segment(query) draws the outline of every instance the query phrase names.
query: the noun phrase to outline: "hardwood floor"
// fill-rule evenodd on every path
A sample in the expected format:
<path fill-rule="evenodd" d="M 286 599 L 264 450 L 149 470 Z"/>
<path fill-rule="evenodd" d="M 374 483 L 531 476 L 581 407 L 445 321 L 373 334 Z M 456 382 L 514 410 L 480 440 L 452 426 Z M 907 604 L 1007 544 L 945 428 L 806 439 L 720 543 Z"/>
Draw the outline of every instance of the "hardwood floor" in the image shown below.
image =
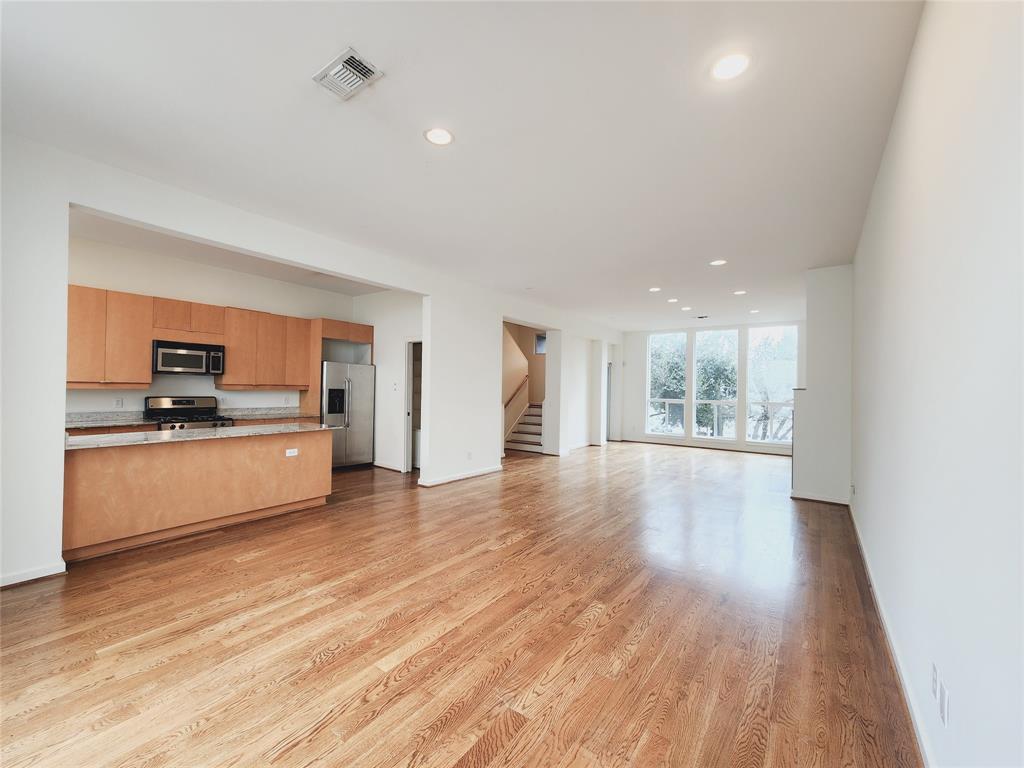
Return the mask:
<path fill-rule="evenodd" d="M 16 587 L 2 592 L 2 761 L 4 766 L 366 766 L 724 766 L 918 766 L 922 765 L 845 508 L 789 500 L 787 458 L 654 445 L 622 444 L 578 450 L 563 459 L 510 454 L 503 473 L 429 489 L 415 488 L 413 479 L 381 469 L 338 473 L 328 506 L 73 565 L 66 576 Z"/>

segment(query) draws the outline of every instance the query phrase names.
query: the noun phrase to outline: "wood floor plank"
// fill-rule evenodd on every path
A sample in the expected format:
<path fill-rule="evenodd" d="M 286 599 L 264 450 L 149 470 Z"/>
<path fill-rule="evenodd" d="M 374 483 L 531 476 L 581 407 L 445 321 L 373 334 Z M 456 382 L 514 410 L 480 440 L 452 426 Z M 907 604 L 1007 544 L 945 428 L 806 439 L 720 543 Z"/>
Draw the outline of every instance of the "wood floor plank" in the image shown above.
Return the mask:
<path fill-rule="evenodd" d="M 788 458 L 654 445 L 616 444 L 556 457 L 511 452 L 502 473 L 424 490 L 413 476 L 366 468 L 336 472 L 326 506 L 74 564 L 66 575 L 0 591 L 0 761 L 6 766 L 193 768 L 209 766 L 338 766 L 432 768 L 671 766 L 917 768 L 923 765 L 846 509 L 788 499 Z"/>

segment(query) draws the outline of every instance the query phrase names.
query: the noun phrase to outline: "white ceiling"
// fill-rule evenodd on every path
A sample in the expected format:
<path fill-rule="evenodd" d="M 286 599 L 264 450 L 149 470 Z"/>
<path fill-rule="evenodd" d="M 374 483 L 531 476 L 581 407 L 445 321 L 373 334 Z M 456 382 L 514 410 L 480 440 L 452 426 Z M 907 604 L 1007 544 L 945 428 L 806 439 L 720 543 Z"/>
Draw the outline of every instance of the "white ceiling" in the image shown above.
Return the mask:
<path fill-rule="evenodd" d="M 709 324 L 742 320 L 799 317 L 803 312 L 803 270 L 851 261 L 920 14 L 919 3 L 108 3 L 3 3 L 3 124 L 8 129 L 247 209 L 428 264 L 626 329 L 683 326 L 689 315 L 710 314 Z M 349 44 L 382 69 L 386 76 L 346 103 L 311 82 L 313 73 Z M 751 54 L 751 69 L 736 81 L 717 83 L 707 75 L 715 57 L 738 49 Z M 450 128 L 456 141 L 444 149 L 426 144 L 421 133 L 431 125 Z M 714 258 L 729 259 L 724 269 L 706 266 Z"/>
<path fill-rule="evenodd" d="M 153 229 L 143 228 L 94 214 L 81 208 L 72 207 L 69 219 L 69 232 L 71 236 L 174 258 L 197 262 L 220 268 L 264 277 L 350 296 L 357 296 L 387 290 L 380 287 L 298 267 L 266 258 L 172 235 Z"/>

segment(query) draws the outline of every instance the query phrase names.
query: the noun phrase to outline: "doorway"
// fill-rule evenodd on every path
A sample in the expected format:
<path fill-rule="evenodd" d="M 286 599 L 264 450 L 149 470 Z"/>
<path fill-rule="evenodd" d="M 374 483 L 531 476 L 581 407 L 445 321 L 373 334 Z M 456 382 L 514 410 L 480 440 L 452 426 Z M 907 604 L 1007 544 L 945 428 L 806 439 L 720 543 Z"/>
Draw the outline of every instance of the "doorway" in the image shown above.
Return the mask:
<path fill-rule="evenodd" d="M 409 472 L 420 468 L 421 448 L 421 409 L 422 387 L 422 341 L 408 342 L 407 349 L 406 408 L 406 450 L 404 471 Z"/>
<path fill-rule="evenodd" d="M 603 438 L 605 443 L 609 441 L 610 429 L 612 414 L 612 410 L 611 406 L 612 400 L 612 363 L 608 362 L 606 372 L 606 384 L 605 401 L 606 417 L 604 427 L 604 433 Z"/>

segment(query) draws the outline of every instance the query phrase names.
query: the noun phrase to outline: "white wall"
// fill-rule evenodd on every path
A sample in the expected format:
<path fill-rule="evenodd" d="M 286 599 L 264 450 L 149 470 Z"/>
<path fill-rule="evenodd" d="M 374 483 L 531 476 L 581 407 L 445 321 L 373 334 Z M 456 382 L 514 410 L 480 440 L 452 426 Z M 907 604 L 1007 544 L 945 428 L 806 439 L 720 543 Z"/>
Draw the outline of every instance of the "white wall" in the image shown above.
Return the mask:
<path fill-rule="evenodd" d="M 423 464 L 420 482 L 429 483 L 491 471 L 498 465 L 501 430 L 499 401 L 501 317 L 525 318 L 541 327 L 559 328 L 581 337 L 617 342 L 621 334 L 582 317 L 478 286 L 392 255 L 357 246 L 124 171 L 7 133 L 2 136 L 2 182 L 5 190 L 18 190 L 2 198 L 2 349 L 2 504 L 2 581 L 8 583 L 62 571 L 61 540 L 68 261 L 68 212 L 71 203 L 177 235 L 254 254 L 317 271 L 430 296 L 424 301 Z M 459 414 L 458 429 L 451 429 L 451 414 Z M 440 429 L 430 429 L 432 412 L 435 416 Z"/>
<path fill-rule="evenodd" d="M 356 297 L 353 301 L 353 318 L 356 322 L 374 325 L 374 363 L 376 367 L 375 413 L 375 465 L 403 472 L 405 464 L 407 376 L 407 355 L 409 342 L 422 341 L 423 331 L 423 296 L 401 291 L 387 291 Z"/>
<path fill-rule="evenodd" d="M 610 422 L 608 426 L 608 439 L 614 441 L 622 440 L 623 387 L 624 385 L 623 344 L 609 344 L 609 359 L 611 363 L 611 390 L 607 395 L 611 402 L 610 415 Z"/>
<path fill-rule="evenodd" d="M 567 388 L 566 409 L 568 451 L 590 444 L 591 388 L 590 384 L 591 362 L 591 346 L 588 340 L 574 335 L 563 334 L 563 387 Z"/>
<path fill-rule="evenodd" d="M 808 270 L 806 274 L 806 338 L 805 391 L 797 392 L 793 452 L 793 495 L 800 498 L 847 504 L 850 498 L 852 436 L 851 413 L 852 384 L 853 268 L 849 265 Z"/>
<path fill-rule="evenodd" d="M 1022 302 L 1021 4 L 928 3 L 924 13 L 855 260 L 854 481 L 853 511 L 875 591 L 931 766 L 1024 766 L 1024 654 L 1022 602 Z M 944 728 L 929 686 L 933 661 L 951 691 L 951 720 Z"/>
<path fill-rule="evenodd" d="M 353 297 L 341 294 L 163 255 L 79 238 L 70 238 L 68 248 L 68 279 L 70 283 L 176 299 L 181 299 L 309 318 L 324 317 L 342 320 L 352 320 Z"/>
<path fill-rule="evenodd" d="M 589 381 L 589 444 L 598 446 L 606 444 L 607 410 L 605 406 L 608 394 L 607 379 L 607 368 L 609 360 L 609 345 L 605 342 L 598 340 L 593 340 L 590 344 L 589 367 L 588 375 Z"/>
<path fill-rule="evenodd" d="M 73 237 L 68 246 L 68 280 L 73 284 L 264 311 L 302 317 L 327 317 L 342 320 L 352 319 L 353 298 L 349 296 L 139 250 Z M 153 385 L 147 390 L 66 390 L 66 410 L 72 412 L 115 410 L 114 399 L 123 399 L 123 410 L 143 410 L 146 395 L 214 395 L 221 406 L 227 408 L 298 407 L 298 391 L 225 391 L 215 389 L 210 376 L 154 376 Z"/>

